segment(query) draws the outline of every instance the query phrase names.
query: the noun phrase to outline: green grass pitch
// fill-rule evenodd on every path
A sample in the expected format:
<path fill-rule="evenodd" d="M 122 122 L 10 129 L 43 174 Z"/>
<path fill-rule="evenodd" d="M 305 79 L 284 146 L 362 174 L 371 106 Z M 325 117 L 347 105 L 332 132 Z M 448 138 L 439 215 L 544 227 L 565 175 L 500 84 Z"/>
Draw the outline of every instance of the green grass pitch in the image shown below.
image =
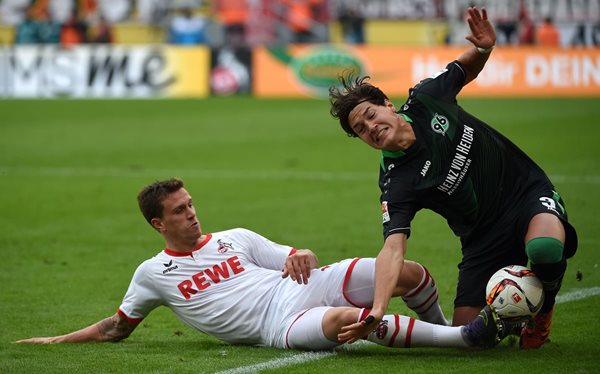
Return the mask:
<path fill-rule="evenodd" d="M 144 184 L 176 175 L 184 179 L 194 199 L 205 233 L 244 226 L 279 242 L 316 251 L 322 265 L 346 257 L 377 255 L 382 244 L 377 179 L 379 153 L 346 136 L 328 113 L 328 102 L 313 100 L 258 100 L 250 98 L 168 101 L 0 100 L 0 247 L 2 262 L 0 273 L 0 373 L 70 372 L 146 372 L 211 373 L 267 362 L 277 362 L 301 352 L 262 348 L 230 346 L 187 328 L 166 308 L 159 308 L 142 323 L 128 340 L 114 344 L 17 345 L 11 342 L 21 338 L 62 334 L 83 327 L 115 313 L 137 264 L 164 248 L 161 237 L 150 229 L 137 210 L 135 195 Z M 598 213 L 600 209 L 600 104 L 597 99 L 462 100 L 463 107 L 489 122 L 518 144 L 546 170 L 565 199 L 571 220 L 580 233 L 579 253 L 570 261 L 561 294 L 600 286 Z M 600 353 L 599 296 L 557 304 L 551 342 L 540 350 L 524 352 L 506 342 L 492 350 L 423 349 L 395 350 L 369 345 L 356 346 L 319 360 L 274 369 L 270 372 L 302 373 L 319 372 L 563 372 L 576 373 L 597 372 Z M 421 211 L 415 221 L 406 257 L 425 263 L 436 278 L 444 311 L 450 316 L 460 253 L 459 244 L 440 217 Z M 410 314 L 400 302 L 392 303 L 393 312 Z M 578 270 L 584 275 L 580 282 L 575 275 Z"/>

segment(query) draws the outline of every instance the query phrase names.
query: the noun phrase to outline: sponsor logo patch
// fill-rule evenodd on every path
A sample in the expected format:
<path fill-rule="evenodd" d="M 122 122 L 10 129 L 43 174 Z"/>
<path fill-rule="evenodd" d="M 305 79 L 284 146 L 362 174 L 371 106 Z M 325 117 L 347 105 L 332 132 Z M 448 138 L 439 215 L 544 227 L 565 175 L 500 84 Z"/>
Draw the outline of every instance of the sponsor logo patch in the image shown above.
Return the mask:
<path fill-rule="evenodd" d="M 423 167 L 420 174 L 424 177 L 425 177 L 428 170 L 431 164 L 431 161 L 427 160 L 423 166 Z"/>
<path fill-rule="evenodd" d="M 388 205 L 387 201 L 383 201 L 381 206 L 382 208 L 382 213 L 383 223 L 386 223 L 390 221 L 390 217 L 387 204 Z"/>
<path fill-rule="evenodd" d="M 173 260 L 170 260 L 169 263 L 163 263 L 163 265 L 167 268 L 162 271 L 163 275 L 164 274 L 168 273 L 174 270 L 178 269 L 178 267 L 177 265 L 173 265 Z"/>
<path fill-rule="evenodd" d="M 520 295 L 516 293 L 515 292 L 512 296 L 513 301 L 516 303 L 520 302 L 522 299 Z"/>

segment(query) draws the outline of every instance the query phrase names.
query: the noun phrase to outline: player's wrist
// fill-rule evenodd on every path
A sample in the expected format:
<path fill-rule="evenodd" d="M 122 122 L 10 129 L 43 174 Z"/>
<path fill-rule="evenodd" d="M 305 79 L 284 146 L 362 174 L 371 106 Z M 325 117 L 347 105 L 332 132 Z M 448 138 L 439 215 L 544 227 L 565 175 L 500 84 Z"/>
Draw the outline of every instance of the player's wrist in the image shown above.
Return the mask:
<path fill-rule="evenodd" d="M 361 323 L 363 326 L 367 326 L 375 322 L 376 318 L 374 316 L 370 315 L 368 315 L 368 316 L 364 318 L 361 322 Z"/>
<path fill-rule="evenodd" d="M 61 336 L 56 336 L 48 338 L 48 343 L 53 344 L 66 342 L 66 335 L 59 335 Z"/>
<path fill-rule="evenodd" d="M 383 316 L 381 316 L 377 313 L 373 313 L 372 310 L 361 322 L 363 326 L 367 326 L 373 324 L 373 323 L 377 323 L 381 320 Z"/>
<path fill-rule="evenodd" d="M 495 45 L 492 45 L 492 46 L 488 48 L 476 47 L 475 47 L 478 53 L 483 54 L 489 54 L 494 49 Z"/>

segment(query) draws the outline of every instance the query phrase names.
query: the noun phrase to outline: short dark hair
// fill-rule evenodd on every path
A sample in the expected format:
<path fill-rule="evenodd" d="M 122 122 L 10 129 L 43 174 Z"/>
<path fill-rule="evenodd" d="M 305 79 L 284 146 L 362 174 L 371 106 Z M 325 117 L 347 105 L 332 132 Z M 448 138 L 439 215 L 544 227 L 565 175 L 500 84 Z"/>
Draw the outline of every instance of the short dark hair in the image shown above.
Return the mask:
<path fill-rule="evenodd" d="M 139 193 L 137 197 L 139 207 L 147 222 L 152 225 L 151 220 L 154 218 L 163 218 L 163 208 L 162 201 L 169 195 L 184 187 L 183 181 L 177 178 L 172 178 L 170 179 L 161 181 L 157 181 L 143 188 Z"/>
<path fill-rule="evenodd" d="M 329 87 L 329 97 L 331 105 L 330 113 L 335 118 L 339 119 L 342 129 L 346 132 L 349 137 L 357 137 L 357 135 L 350 126 L 348 118 L 351 111 L 359 104 L 366 101 L 376 105 L 385 105 L 385 100 L 389 98 L 377 87 L 367 82 L 370 78 L 369 76 L 355 77 L 351 73 L 338 76 L 341 87 L 333 86 Z"/>

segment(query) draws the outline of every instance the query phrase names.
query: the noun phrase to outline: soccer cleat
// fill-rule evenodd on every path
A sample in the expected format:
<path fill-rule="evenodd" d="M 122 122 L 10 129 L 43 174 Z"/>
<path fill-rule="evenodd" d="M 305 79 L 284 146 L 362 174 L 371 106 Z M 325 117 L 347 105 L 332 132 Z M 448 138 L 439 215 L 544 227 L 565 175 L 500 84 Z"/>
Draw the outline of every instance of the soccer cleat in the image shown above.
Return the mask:
<path fill-rule="evenodd" d="M 501 340 L 508 336 L 515 336 L 519 337 L 521 334 L 523 329 L 527 322 L 523 320 L 511 320 L 501 319 L 502 326 L 503 325 L 501 333 L 499 334 L 500 340 Z"/>
<path fill-rule="evenodd" d="M 549 340 L 550 327 L 554 308 L 553 306 L 552 309 L 547 313 L 540 313 L 523 328 L 520 339 L 520 346 L 524 349 L 536 349 L 540 347 Z"/>
<path fill-rule="evenodd" d="M 497 315 L 494 309 L 490 305 L 486 305 L 480 312 L 478 316 L 471 322 L 463 327 L 462 332 L 463 336 L 472 346 L 476 347 L 491 348 L 498 344 L 504 336 L 504 324 Z"/>

